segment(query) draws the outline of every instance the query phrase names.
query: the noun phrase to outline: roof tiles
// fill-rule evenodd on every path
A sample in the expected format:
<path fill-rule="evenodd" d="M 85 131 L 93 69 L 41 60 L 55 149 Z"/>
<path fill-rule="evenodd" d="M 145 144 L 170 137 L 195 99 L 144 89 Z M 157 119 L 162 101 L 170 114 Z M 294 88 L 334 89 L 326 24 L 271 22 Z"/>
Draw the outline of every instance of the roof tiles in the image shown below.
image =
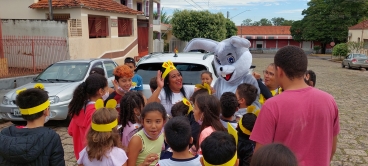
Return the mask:
<path fill-rule="evenodd" d="M 292 26 L 237 26 L 238 30 L 237 35 L 291 35 L 290 31 L 290 27 Z"/>
<path fill-rule="evenodd" d="M 53 0 L 52 3 L 53 8 L 67 8 L 80 7 L 90 9 L 105 11 L 120 13 L 129 14 L 134 14 L 132 15 L 138 14 L 142 14 L 142 12 L 128 8 L 128 7 L 121 4 L 115 1 L 111 0 Z M 48 8 L 48 0 L 38 0 L 40 1 L 29 6 L 30 8 L 35 9 L 41 9 Z"/>
<path fill-rule="evenodd" d="M 349 27 L 349 30 L 362 30 L 364 26 L 364 29 L 368 29 L 368 20 L 367 20 L 365 21 L 364 21 L 353 26 Z"/>

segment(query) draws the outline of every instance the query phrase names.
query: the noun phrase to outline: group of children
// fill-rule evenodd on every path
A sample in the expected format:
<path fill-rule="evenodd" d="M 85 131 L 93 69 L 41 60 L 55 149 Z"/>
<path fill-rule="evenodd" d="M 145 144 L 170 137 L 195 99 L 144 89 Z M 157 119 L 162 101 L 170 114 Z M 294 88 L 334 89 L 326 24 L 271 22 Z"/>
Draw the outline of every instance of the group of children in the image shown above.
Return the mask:
<path fill-rule="evenodd" d="M 197 86 L 196 90 L 191 97 L 174 104 L 171 109 L 171 116 L 168 116 L 167 111 L 161 103 L 153 102 L 147 104 L 146 100 L 140 92 L 130 91 L 134 72 L 128 65 L 122 65 L 115 69 L 114 91 L 109 87 L 104 72 L 91 72 L 88 78 L 75 89 L 72 100 L 69 105 L 69 115 L 72 119 L 68 129 L 69 135 L 73 137 L 74 153 L 79 165 L 122 165 L 126 166 L 167 165 L 241 165 L 265 166 L 269 163 L 280 162 L 280 165 L 297 165 L 297 161 L 291 151 L 281 144 L 273 144 L 263 147 L 253 155 L 255 143 L 249 139 L 251 133 L 259 112 L 252 104 L 257 99 L 257 88 L 244 82 L 237 87 L 236 93 L 226 92 L 218 99 L 212 95 L 213 89 L 209 86 L 212 82 L 212 74 L 206 70 L 201 76 L 202 84 Z M 31 100 L 40 96 L 48 101 L 47 93 L 38 89 L 30 89 L 18 94 L 16 103 L 21 109 L 22 117 L 28 121 L 24 131 L 37 127 L 46 130 L 41 122 L 49 113 L 49 105 Z M 45 165 L 65 165 L 60 138 L 51 130 L 46 131 L 52 135 L 53 147 L 45 147 L 49 156 L 45 158 L 39 156 L 40 163 L 50 160 L 50 164 Z M 4 143 L 0 148 L 0 164 L 8 162 L 18 163 L 13 157 L 3 157 Z M 157 88 L 156 78 L 151 78 L 150 85 L 152 92 Z M 230 127 L 237 130 L 237 137 L 227 133 Z M 1 135 L 12 134 L 7 130 L 2 130 Z M 0 141 L 7 142 L 4 138 L 0 136 Z M 21 104 L 24 100 L 29 100 L 25 105 Z M 39 123 L 34 124 L 38 118 Z M 22 130 L 18 129 L 9 128 L 13 130 Z M 41 139 L 47 141 L 46 137 Z M 38 102 L 42 106 L 37 106 Z"/>

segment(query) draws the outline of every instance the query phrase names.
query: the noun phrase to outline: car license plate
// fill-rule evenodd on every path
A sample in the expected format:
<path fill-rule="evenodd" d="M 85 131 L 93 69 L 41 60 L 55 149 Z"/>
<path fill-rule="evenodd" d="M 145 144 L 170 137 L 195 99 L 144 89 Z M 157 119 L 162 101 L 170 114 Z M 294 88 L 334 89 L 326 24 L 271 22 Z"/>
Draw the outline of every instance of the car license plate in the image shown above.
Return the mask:
<path fill-rule="evenodd" d="M 13 109 L 13 115 L 16 116 L 21 116 L 20 110 L 18 109 Z"/>

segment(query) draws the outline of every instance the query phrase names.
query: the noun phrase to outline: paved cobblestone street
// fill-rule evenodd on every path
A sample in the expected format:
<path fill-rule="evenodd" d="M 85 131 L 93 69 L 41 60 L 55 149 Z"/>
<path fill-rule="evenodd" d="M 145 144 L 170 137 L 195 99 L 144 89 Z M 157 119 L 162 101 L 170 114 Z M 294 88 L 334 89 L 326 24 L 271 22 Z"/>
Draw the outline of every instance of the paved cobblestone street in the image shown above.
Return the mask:
<path fill-rule="evenodd" d="M 316 87 L 333 95 L 337 102 L 340 113 L 340 123 L 341 129 L 338 142 L 338 148 L 331 164 L 333 166 L 346 166 L 357 165 L 359 166 L 368 165 L 368 116 L 366 115 L 368 111 L 367 107 L 368 99 L 368 87 L 367 83 L 368 77 L 368 71 L 342 69 L 340 64 L 312 57 L 309 60 L 309 68 L 315 71 L 317 76 Z M 77 165 L 76 162 L 73 151 L 72 139 L 67 132 L 67 127 L 51 126 L 61 137 L 65 153 L 65 159 L 68 166 Z M 271 55 L 254 55 L 253 63 L 256 67 L 255 71 L 261 73 L 264 68 L 270 63 L 274 61 Z M 9 122 L 7 123 L 0 124 L 0 130 L 12 124 Z"/>

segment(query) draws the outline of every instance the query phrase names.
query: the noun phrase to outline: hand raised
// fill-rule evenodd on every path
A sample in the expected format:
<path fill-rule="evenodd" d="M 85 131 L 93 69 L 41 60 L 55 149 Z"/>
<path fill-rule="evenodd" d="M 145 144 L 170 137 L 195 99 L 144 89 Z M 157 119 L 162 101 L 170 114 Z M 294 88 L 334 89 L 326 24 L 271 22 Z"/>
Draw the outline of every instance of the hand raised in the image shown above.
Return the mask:
<path fill-rule="evenodd" d="M 157 76 L 157 80 L 156 78 L 157 84 L 157 86 L 161 88 L 165 87 L 164 86 L 164 78 L 163 80 L 161 76 L 162 72 L 159 70 L 158 69 Z"/>

